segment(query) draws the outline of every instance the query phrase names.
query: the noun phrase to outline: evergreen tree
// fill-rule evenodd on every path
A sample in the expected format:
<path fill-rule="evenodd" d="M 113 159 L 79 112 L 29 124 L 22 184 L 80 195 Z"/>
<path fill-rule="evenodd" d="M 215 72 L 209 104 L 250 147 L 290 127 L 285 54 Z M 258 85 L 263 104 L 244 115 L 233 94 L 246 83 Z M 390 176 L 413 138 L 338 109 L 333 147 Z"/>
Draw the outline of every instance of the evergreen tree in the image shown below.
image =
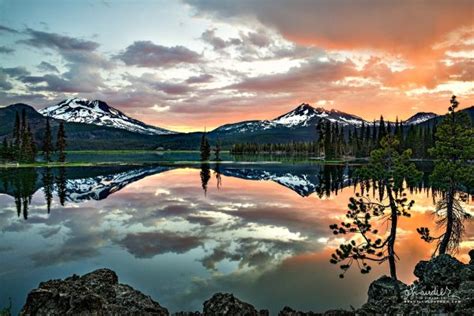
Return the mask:
<path fill-rule="evenodd" d="M 52 161 L 51 156 L 51 154 L 53 150 L 52 140 L 50 122 L 49 117 L 47 117 L 46 120 L 46 125 L 44 134 L 43 139 L 43 145 L 42 147 L 44 158 L 46 162 L 50 162 Z"/>
<path fill-rule="evenodd" d="M 377 141 L 376 148 L 378 148 L 380 147 L 380 143 L 383 137 L 384 137 L 387 135 L 387 131 L 385 125 L 384 119 L 383 116 L 380 117 L 379 128 Z"/>
<path fill-rule="evenodd" d="M 394 129 L 394 134 L 398 139 L 398 136 L 400 128 L 399 123 L 398 117 L 397 115 Z"/>
<path fill-rule="evenodd" d="M 66 198 L 67 190 L 66 181 L 67 183 L 67 175 L 66 170 L 64 167 L 60 167 L 58 171 L 58 175 L 56 178 L 56 180 L 57 194 L 61 205 L 64 206 Z"/>
<path fill-rule="evenodd" d="M 464 209 L 461 202 L 467 199 L 466 192 L 471 192 L 474 185 L 474 166 L 472 162 L 474 158 L 474 129 L 472 123 L 466 113 L 455 112 L 459 104 L 454 95 L 450 101 L 451 105 L 445 118 L 437 128 L 435 146 L 429 151 L 435 160 L 434 170 L 430 177 L 433 187 L 443 192 L 441 198 L 437 201 L 435 214 L 439 216 L 437 223 L 445 231 L 439 236 L 435 237 L 431 236 L 428 227 L 422 227 L 417 230 L 423 239 L 428 242 L 437 241 L 436 254 L 455 253 L 463 237 L 464 231 L 464 221 L 471 216 Z"/>
<path fill-rule="evenodd" d="M 36 147 L 34 142 L 32 133 L 26 117 L 25 111 L 23 109 L 22 114 L 22 119 L 20 133 L 20 137 L 21 139 L 20 144 L 19 161 L 24 162 L 34 162 L 35 156 Z"/>
<path fill-rule="evenodd" d="M 7 137 L 4 137 L 2 143 L 1 155 L 0 156 L 3 159 L 8 159 L 9 155 L 9 149 Z"/>
<path fill-rule="evenodd" d="M 361 136 L 362 141 L 365 145 L 364 154 L 365 157 L 369 156 L 369 154 L 372 148 L 371 141 L 371 134 L 370 125 L 367 125 L 366 127 L 365 136 L 362 138 Z"/>
<path fill-rule="evenodd" d="M 50 168 L 46 168 L 43 172 L 42 176 L 43 184 L 43 189 L 45 197 L 48 215 L 50 212 L 53 193 L 53 177 Z"/>
<path fill-rule="evenodd" d="M 329 225 L 335 235 L 348 233 L 362 235 L 363 240 L 360 244 L 353 240 L 341 245 L 332 256 L 330 262 L 334 264 L 343 263 L 340 267 L 343 272 L 340 277 L 356 262 L 362 273 L 369 273 L 371 268 L 367 261 L 382 262 L 388 261 L 392 279 L 397 279 L 395 246 L 398 218 L 400 216 L 411 216 L 408 212 L 415 201 L 408 202 L 403 185 L 405 181 L 409 184 L 417 183 L 421 178 L 421 173 L 416 169 L 415 164 L 408 162 L 412 153 L 408 150 L 400 154 L 394 149 L 398 146 L 398 142 L 393 136 L 386 136 L 381 141 L 381 148 L 376 150 L 372 151 L 368 165 L 360 169 L 359 176 L 363 181 L 361 188 L 361 193 L 357 193 L 355 197 L 350 198 L 349 210 L 346 215 L 348 221 L 344 223 Z M 371 219 L 376 218 L 386 217 L 386 211 L 390 212 L 387 218 L 390 222 L 390 229 L 382 235 L 377 228 L 373 226 Z M 362 191 L 365 186 L 369 186 L 371 181 L 379 191 L 379 197 L 374 200 Z"/>
<path fill-rule="evenodd" d="M 211 149 L 207 136 L 206 132 L 203 132 L 201 139 L 200 150 L 201 161 L 208 161 L 210 157 L 211 153 Z"/>
<path fill-rule="evenodd" d="M 215 161 L 219 161 L 221 160 L 220 156 L 221 148 L 221 143 L 219 138 L 217 138 L 215 147 L 214 149 Z"/>
<path fill-rule="evenodd" d="M 16 112 L 14 127 L 13 131 L 14 145 L 14 150 L 19 152 L 21 139 L 20 134 L 21 136 L 20 129 L 21 129 L 20 124 L 20 118 L 18 112 Z"/>
<path fill-rule="evenodd" d="M 208 183 L 211 177 L 210 170 L 210 165 L 207 163 L 201 163 L 201 169 L 200 173 L 201 185 L 204 192 L 204 195 L 207 195 L 207 189 Z"/>
<path fill-rule="evenodd" d="M 323 135 L 324 139 L 324 148 L 325 158 L 326 160 L 333 159 L 335 156 L 333 138 L 333 127 L 330 121 L 326 120 L 324 124 L 324 131 Z"/>
<path fill-rule="evenodd" d="M 66 155 L 65 150 L 67 145 L 66 140 L 66 136 L 63 122 L 61 122 L 58 129 L 56 146 L 58 153 L 58 162 L 64 163 L 66 159 Z"/>
<path fill-rule="evenodd" d="M 222 180 L 221 176 L 220 163 L 216 161 L 214 173 L 215 174 L 216 182 L 216 186 L 219 191 L 222 185 Z"/>
<path fill-rule="evenodd" d="M 372 149 L 374 149 L 378 147 L 378 141 L 376 125 L 375 119 L 373 122 L 372 129 L 372 139 L 370 151 L 371 153 Z"/>

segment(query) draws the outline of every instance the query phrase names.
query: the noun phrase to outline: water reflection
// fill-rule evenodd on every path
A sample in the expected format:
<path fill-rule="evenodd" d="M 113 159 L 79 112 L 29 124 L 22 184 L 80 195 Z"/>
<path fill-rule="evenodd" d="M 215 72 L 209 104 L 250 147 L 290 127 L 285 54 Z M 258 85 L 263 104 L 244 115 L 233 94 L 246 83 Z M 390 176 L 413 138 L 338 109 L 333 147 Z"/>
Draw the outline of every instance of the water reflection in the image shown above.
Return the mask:
<path fill-rule="evenodd" d="M 1 243 L 0 280 L 0 304 L 8 304 L 7 297 L 12 296 L 16 311 L 24 301 L 27 292 L 41 281 L 89 271 L 104 266 L 116 270 L 121 280 L 149 294 L 172 311 L 200 309 L 203 301 L 216 291 L 232 292 L 260 308 L 270 308 L 274 313 L 287 304 L 299 309 L 319 311 L 332 308 L 358 306 L 365 300 L 368 284 L 382 273 L 387 273 L 386 267 L 378 266 L 366 277 L 351 270 L 343 281 L 338 279 L 338 269 L 328 262 L 331 252 L 341 241 L 328 230 L 329 224 L 341 220 L 345 213 L 348 199 L 354 193 L 353 166 L 292 165 L 278 164 L 246 165 L 213 163 L 175 168 L 159 166 L 140 167 L 126 166 L 102 168 L 22 169 L 1 171 L 0 218 Z M 415 189 L 411 195 L 416 200 L 411 219 L 401 219 L 399 236 L 400 280 L 411 281 L 414 264 L 422 258 L 428 258 L 433 250 L 416 235 L 416 226 L 434 226 L 432 198 Z M 468 239 L 462 246 L 459 257 L 466 262 L 466 248 L 473 243 L 472 223 L 467 223 Z M 17 217 L 17 199 L 27 201 L 27 219 Z"/>

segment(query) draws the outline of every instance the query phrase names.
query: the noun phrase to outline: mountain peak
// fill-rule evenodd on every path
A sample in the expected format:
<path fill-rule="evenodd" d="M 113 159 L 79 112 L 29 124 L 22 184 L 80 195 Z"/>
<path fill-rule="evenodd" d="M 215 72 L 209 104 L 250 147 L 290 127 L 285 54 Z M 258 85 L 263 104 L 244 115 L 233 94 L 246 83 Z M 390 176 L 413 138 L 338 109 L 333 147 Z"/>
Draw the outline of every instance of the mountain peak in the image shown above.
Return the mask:
<path fill-rule="evenodd" d="M 418 112 L 406 120 L 405 119 L 404 124 L 410 125 L 419 124 L 426 121 L 438 116 L 436 113 L 430 112 Z"/>
<path fill-rule="evenodd" d="M 174 132 L 157 127 L 151 126 L 130 117 L 118 110 L 108 105 L 107 103 L 100 100 L 90 100 L 83 98 L 70 98 L 60 102 L 57 104 L 43 109 L 39 111 L 42 115 L 51 117 L 69 122 L 83 123 L 116 128 L 149 135 L 153 135 L 174 134 Z"/>
<path fill-rule="evenodd" d="M 314 110 L 314 108 L 310 105 L 307 103 L 301 103 L 297 108 L 296 106 L 295 111 L 298 110 L 302 110 L 309 109 Z"/>

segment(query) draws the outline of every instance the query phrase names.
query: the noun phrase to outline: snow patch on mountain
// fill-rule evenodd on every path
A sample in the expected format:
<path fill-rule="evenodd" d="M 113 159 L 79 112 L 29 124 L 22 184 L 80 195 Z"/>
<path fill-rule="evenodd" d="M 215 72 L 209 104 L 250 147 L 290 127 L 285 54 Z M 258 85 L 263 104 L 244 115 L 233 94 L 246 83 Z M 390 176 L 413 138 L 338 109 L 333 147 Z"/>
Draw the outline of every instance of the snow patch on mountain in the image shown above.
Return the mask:
<path fill-rule="evenodd" d="M 52 106 L 44 108 L 39 111 L 42 115 L 51 117 L 69 122 L 83 123 L 88 124 L 111 127 L 148 135 L 157 135 L 174 134 L 176 133 L 162 128 L 151 126 L 128 116 L 104 102 L 99 100 L 91 100 L 80 98 L 70 98 Z"/>
<path fill-rule="evenodd" d="M 418 113 L 417 113 L 408 119 L 403 123 L 406 125 L 414 125 L 422 123 L 431 119 L 437 116 L 437 114 L 430 112 L 420 112 Z"/>

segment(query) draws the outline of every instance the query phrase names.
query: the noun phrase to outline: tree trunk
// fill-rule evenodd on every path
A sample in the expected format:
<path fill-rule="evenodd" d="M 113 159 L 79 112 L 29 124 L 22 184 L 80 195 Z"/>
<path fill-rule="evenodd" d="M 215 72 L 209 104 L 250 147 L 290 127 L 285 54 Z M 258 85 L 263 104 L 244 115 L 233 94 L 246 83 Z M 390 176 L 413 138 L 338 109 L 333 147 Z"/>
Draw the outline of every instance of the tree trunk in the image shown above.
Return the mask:
<path fill-rule="evenodd" d="M 446 214 L 447 220 L 446 227 L 446 231 L 441 241 L 439 249 L 439 254 L 445 254 L 448 248 L 452 233 L 453 225 L 454 218 L 453 217 L 454 191 L 450 190 L 447 195 L 447 203 Z"/>
<path fill-rule="evenodd" d="M 396 236 L 398 221 L 398 209 L 394 198 L 393 193 L 391 188 L 387 186 L 387 194 L 389 198 L 389 202 L 391 211 L 391 226 L 389 239 L 388 244 L 388 258 L 391 278 L 396 281 L 395 284 L 395 289 L 397 297 L 397 301 L 400 302 L 402 301 L 401 295 L 401 291 L 397 279 L 398 281 L 396 270 L 396 261 L 395 246 Z"/>
<path fill-rule="evenodd" d="M 398 216 L 397 211 L 398 211 L 393 195 L 391 188 L 387 187 L 387 194 L 389 198 L 390 207 L 391 211 L 391 226 L 388 244 L 388 257 L 391 279 L 397 280 L 395 256 L 395 245 L 397 228 Z"/>

